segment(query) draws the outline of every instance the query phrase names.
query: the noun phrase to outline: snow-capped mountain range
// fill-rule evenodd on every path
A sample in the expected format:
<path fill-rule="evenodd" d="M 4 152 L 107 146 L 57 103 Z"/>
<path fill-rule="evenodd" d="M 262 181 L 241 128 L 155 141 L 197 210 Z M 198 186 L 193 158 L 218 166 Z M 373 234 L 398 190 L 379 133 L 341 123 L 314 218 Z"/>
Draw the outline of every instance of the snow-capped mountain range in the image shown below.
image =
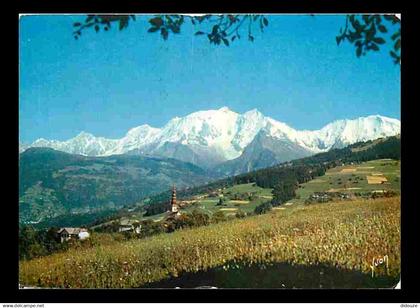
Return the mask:
<path fill-rule="evenodd" d="M 48 147 L 65 152 L 90 156 L 106 156 L 125 153 L 172 157 L 207 167 L 240 158 L 251 144 L 255 147 L 254 138 L 262 135 L 271 140 L 271 151 L 277 147 L 272 144 L 278 141 L 283 153 L 285 144 L 306 156 L 316 153 L 327 151 L 333 148 L 340 148 L 356 142 L 369 140 L 400 134 L 400 121 L 396 119 L 375 115 L 349 120 L 339 120 L 331 123 L 318 130 L 296 130 L 286 124 L 265 116 L 255 109 L 239 114 L 226 107 L 216 110 L 198 111 L 183 117 L 177 117 L 170 120 L 163 128 L 155 128 L 148 125 L 143 125 L 130 129 L 122 139 L 109 139 L 82 132 L 77 136 L 66 141 L 48 140 L 42 138 L 37 140 L 30 145 L 21 145 L 20 152 L 29 147 Z"/>

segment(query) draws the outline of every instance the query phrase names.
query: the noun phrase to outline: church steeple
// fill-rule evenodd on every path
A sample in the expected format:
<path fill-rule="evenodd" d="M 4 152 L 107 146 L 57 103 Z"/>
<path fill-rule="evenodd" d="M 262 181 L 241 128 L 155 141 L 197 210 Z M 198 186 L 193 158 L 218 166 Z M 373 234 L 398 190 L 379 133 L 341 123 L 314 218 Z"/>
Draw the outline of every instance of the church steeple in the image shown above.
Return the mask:
<path fill-rule="evenodd" d="M 175 213 L 178 212 L 178 207 L 176 203 L 176 189 L 175 185 L 173 185 L 172 190 L 171 201 L 170 206 L 171 204 L 171 212 Z"/>

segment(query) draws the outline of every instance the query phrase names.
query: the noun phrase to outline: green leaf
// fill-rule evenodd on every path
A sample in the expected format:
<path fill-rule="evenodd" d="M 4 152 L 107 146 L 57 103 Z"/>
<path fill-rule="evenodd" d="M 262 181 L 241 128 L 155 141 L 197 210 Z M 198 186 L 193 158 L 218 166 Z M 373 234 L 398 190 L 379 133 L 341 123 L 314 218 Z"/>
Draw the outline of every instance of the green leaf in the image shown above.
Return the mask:
<path fill-rule="evenodd" d="M 369 29 L 369 30 L 366 31 L 366 39 L 369 40 L 373 40 L 376 33 L 376 29 L 373 23 L 372 25 Z"/>
<path fill-rule="evenodd" d="M 166 28 L 161 28 L 161 34 L 164 40 L 167 40 L 169 34 Z"/>
<path fill-rule="evenodd" d="M 360 33 L 362 29 L 362 28 L 359 21 L 357 20 L 355 20 L 353 24 L 353 26 L 357 33 Z"/>
<path fill-rule="evenodd" d="M 180 33 L 180 27 L 175 25 L 173 26 L 171 26 L 171 28 L 172 32 L 176 34 Z"/>
<path fill-rule="evenodd" d="M 384 39 L 379 37 L 375 37 L 374 39 L 373 37 L 373 41 L 378 44 L 384 44 L 385 42 L 385 40 Z"/>
<path fill-rule="evenodd" d="M 99 28 L 100 29 L 98 25 L 95 25 L 95 31 L 98 32 L 99 32 Z"/>
<path fill-rule="evenodd" d="M 401 47 L 401 39 L 398 39 L 395 44 L 394 47 L 395 50 L 399 50 Z"/>
<path fill-rule="evenodd" d="M 148 29 L 148 32 L 151 33 L 155 32 L 159 30 L 159 28 L 153 27 L 152 27 Z"/>
<path fill-rule="evenodd" d="M 390 55 L 394 58 L 398 58 L 398 56 L 395 52 L 391 50 L 390 53 Z"/>
<path fill-rule="evenodd" d="M 94 17 L 94 15 L 88 15 L 85 21 L 87 23 L 93 19 Z"/>
<path fill-rule="evenodd" d="M 80 22 L 77 22 L 73 24 L 74 27 L 78 27 L 82 25 L 81 24 Z"/>
<path fill-rule="evenodd" d="M 173 21 L 171 17 L 172 16 L 167 15 L 165 16 L 168 23 L 172 23 Z"/>
<path fill-rule="evenodd" d="M 119 30 L 123 30 L 127 25 L 125 21 L 121 20 L 119 24 Z"/>
<path fill-rule="evenodd" d="M 370 45 L 371 48 L 370 49 L 377 51 L 379 51 L 379 47 L 375 44 Z"/>
<path fill-rule="evenodd" d="M 362 17 L 365 23 L 368 24 L 369 22 L 369 15 L 363 15 Z"/>
<path fill-rule="evenodd" d="M 355 34 L 357 33 L 350 31 L 349 32 L 348 36 L 347 34 L 347 39 L 352 43 L 356 40 L 356 36 Z"/>
<path fill-rule="evenodd" d="M 392 40 L 396 40 L 400 35 L 400 30 L 398 30 L 398 31 L 394 33 L 391 37 Z"/>
<path fill-rule="evenodd" d="M 360 46 L 359 45 L 356 49 L 356 56 L 359 57 L 361 56 L 362 52 L 362 47 Z"/>
<path fill-rule="evenodd" d="M 163 21 L 161 17 L 156 17 L 149 20 L 150 25 L 151 24 L 155 27 L 159 28 L 163 25 Z"/>
<path fill-rule="evenodd" d="M 265 16 L 263 19 L 263 22 L 266 27 L 267 25 L 268 27 L 268 20 Z"/>
<path fill-rule="evenodd" d="M 337 35 L 336 40 L 338 46 L 343 38 L 342 36 L 338 36 Z"/>
<path fill-rule="evenodd" d="M 229 42 L 226 38 L 222 38 L 223 41 L 226 46 L 229 46 Z"/>
<path fill-rule="evenodd" d="M 387 32 L 387 28 L 383 25 L 379 25 L 378 28 L 380 32 L 385 33 Z"/>
<path fill-rule="evenodd" d="M 204 35 L 205 33 L 201 31 L 198 31 L 194 34 L 197 35 Z"/>

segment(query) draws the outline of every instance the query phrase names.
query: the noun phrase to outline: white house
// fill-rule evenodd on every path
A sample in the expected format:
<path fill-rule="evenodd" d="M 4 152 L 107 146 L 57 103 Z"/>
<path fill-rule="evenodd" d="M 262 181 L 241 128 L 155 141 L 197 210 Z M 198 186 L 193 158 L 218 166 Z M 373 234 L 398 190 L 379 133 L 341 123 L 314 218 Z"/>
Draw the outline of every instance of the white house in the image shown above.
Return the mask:
<path fill-rule="evenodd" d="M 66 227 L 58 230 L 57 233 L 60 238 L 61 242 L 62 243 L 71 239 L 72 238 L 83 240 L 89 237 L 90 235 L 87 229 L 85 228 L 78 228 Z"/>

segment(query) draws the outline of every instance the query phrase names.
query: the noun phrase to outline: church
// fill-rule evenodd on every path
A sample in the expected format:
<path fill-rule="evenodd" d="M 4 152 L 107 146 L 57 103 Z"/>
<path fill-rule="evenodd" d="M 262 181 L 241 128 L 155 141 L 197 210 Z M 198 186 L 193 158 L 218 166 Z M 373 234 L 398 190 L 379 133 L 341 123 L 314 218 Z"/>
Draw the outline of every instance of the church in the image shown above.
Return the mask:
<path fill-rule="evenodd" d="M 179 207 L 176 200 L 176 189 L 175 185 L 173 185 L 172 190 L 170 205 L 170 215 L 171 215 L 179 216 L 180 215 L 179 208 Z"/>

